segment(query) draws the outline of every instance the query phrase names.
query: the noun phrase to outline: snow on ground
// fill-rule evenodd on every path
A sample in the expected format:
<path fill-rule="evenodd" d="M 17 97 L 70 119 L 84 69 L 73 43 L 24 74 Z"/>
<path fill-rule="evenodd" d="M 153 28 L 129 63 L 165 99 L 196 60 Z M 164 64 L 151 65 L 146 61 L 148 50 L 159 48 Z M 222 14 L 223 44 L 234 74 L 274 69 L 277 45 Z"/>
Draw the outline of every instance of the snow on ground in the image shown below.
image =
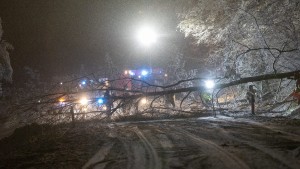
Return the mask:
<path fill-rule="evenodd" d="M 77 122 L 74 128 L 71 124 L 62 124 L 55 126 L 33 124 L 19 128 L 10 136 L 0 140 L 0 168 L 63 168 L 67 169 L 80 168 L 132 169 L 161 168 L 213 168 L 248 169 L 252 168 L 277 169 L 298 169 L 300 165 L 300 120 L 281 117 L 274 118 L 258 116 L 252 116 L 247 112 L 242 112 L 237 116 L 229 116 L 218 112 L 215 118 L 213 113 L 207 113 L 205 117 L 156 120 L 131 122 L 103 123 L 96 121 Z"/>
<path fill-rule="evenodd" d="M 229 121 L 234 120 L 234 117 L 223 116 L 221 115 L 217 115 L 216 117 L 212 116 L 206 117 L 201 117 L 196 119 L 201 120 L 205 120 L 220 121 L 225 121 L 225 120 Z"/>

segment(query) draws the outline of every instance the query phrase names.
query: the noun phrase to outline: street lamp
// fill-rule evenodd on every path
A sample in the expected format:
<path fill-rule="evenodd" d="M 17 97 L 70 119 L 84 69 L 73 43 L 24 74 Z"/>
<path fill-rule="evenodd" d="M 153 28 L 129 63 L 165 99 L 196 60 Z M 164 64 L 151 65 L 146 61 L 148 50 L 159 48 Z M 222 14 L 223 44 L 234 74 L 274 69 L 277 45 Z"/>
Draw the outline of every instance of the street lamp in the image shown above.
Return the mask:
<path fill-rule="evenodd" d="M 86 97 L 82 97 L 79 101 L 81 105 L 87 105 L 89 101 Z"/>
<path fill-rule="evenodd" d="M 148 26 L 144 26 L 140 28 L 137 33 L 137 39 L 140 43 L 141 44 L 147 48 L 148 48 L 155 43 L 156 43 L 157 39 L 157 34 L 153 28 L 153 27 Z M 152 66 L 151 63 L 151 57 L 149 53 L 149 64 L 150 68 Z"/>
<path fill-rule="evenodd" d="M 137 38 L 140 43 L 145 46 L 148 47 L 153 44 L 157 41 L 157 35 L 153 28 L 146 26 L 143 27 L 139 29 L 141 30 L 138 31 Z"/>
<path fill-rule="evenodd" d="M 208 89 L 213 89 L 215 86 L 215 84 L 213 80 L 205 80 L 204 83 L 205 83 L 205 87 Z"/>

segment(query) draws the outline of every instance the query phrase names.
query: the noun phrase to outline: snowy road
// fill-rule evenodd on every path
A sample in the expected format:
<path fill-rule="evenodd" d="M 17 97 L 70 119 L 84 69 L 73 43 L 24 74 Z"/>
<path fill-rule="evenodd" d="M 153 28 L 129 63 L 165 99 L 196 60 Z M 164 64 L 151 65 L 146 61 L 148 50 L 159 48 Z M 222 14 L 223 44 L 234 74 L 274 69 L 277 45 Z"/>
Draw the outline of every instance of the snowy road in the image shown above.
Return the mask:
<path fill-rule="evenodd" d="M 113 139 L 115 143 L 103 145 L 97 154 L 88 161 L 83 168 L 113 168 L 144 169 L 177 168 L 223 168 L 238 169 L 261 168 L 267 169 L 284 168 L 298 169 L 300 166 L 300 138 L 299 131 L 294 131 L 287 125 L 281 126 L 275 123 L 263 123 L 246 120 L 204 118 L 205 119 L 201 119 L 155 122 L 127 123 L 117 123 L 110 126 L 111 130 L 109 134 Z M 105 154 L 106 157 L 94 158 L 99 154 Z"/>
<path fill-rule="evenodd" d="M 72 169 L 76 168 L 91 169 L 172 169 L 198 168 L 207 169 L 213 168 L 227 169 L 300 169 L 300 120 L 281 118 L 273 118 L 253 117 L 233 118 L 218 116 L 218 118 L 208 117 L 201 118 L 136 122 L 104 123 L 97 121 L 90 121 L 78 122 L 74 128 L 71 124 L 62 124 L 54 126 L 33 124 L 16 129 L 10 136 L 0 140 L 0 169 L 13 168 L 19 169 L 28 168 L 57 168 Z"/>

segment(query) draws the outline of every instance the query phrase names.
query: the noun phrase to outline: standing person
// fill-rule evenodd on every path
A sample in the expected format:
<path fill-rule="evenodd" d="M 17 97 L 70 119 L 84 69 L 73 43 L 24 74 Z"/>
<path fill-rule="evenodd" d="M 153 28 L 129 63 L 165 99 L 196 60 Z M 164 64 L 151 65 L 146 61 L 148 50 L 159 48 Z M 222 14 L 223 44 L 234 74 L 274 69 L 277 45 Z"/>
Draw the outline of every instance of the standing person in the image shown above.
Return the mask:
<path fill-rule="evenodd" d="M 287 78 L 289 79 L 296 80 L 295 88 L 292 92 L 286 99 L 290 98 L 291 97 L 292 97 L 297 100 L 297 104 L 300 105 L 300 73 L 296 73 L 292 76 Z"/>
<path fill-rule="evenodd" d="M 249 91 L 247 93 L 247 99 L 251 105 L 251 112 L 253 116 L 255 113 L 255 96 L 256 90 L 254 89 L 254 85 L 250 85 L 249 87 Z"/>
<path fill-rule="evenodd" d="M 297 99 L 297 102 L 299 106 L 300 104 L 300 79 L 299 76 L 296 82 L 296 87 L 293 93 L 293 97 Z"/>
<path fill-rule="evenodd" d="M 72 121 L 72 125 L 74 128 L 75 124 L 75 120 L 74 109 L 72 105 L 70 108 L 71 117 Z"/>
<path fill-rule="evenodd" d="M 173 108 L 175 108 L 175 94 L 173 93 L 169 94 L 167 94 L 166 97 L 166 101 L 172 104 Z"/>
<path fill-rule="evenodd" d="M 105 104 L 107 109 L 106 112 L 107 110 L 107 115 L 110 116 L 111 116 L 112 101 L 111 95 L 109 90 L 107 89 L 105 92 L 104 96 L 105 100 Z"/>

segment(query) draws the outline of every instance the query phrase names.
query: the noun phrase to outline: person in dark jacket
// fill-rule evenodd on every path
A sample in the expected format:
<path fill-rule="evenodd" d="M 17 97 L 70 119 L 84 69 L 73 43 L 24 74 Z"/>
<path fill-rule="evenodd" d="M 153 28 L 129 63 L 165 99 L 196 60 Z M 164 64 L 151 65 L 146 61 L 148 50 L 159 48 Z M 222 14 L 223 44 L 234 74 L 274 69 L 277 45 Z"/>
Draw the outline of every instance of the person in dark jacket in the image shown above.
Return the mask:
<path fill-rule="evenodd" d="M 249 90 L 247 92 L 247 99 L 249 102 L 251 106 L 251 112 L 253 116 L 255 113 L 255 96 L 256 90 L 254 89 L 254 85 L 250 85 L 249 88 Z"/>
<path fill-rule="evenodd" d="M 113 102 L 111 96 L 110 91 L 108 90 L 106 90 L 104 96 L 106 108 L 107 114 L 109 116 L 111 116 L 112 102 Z"/>

